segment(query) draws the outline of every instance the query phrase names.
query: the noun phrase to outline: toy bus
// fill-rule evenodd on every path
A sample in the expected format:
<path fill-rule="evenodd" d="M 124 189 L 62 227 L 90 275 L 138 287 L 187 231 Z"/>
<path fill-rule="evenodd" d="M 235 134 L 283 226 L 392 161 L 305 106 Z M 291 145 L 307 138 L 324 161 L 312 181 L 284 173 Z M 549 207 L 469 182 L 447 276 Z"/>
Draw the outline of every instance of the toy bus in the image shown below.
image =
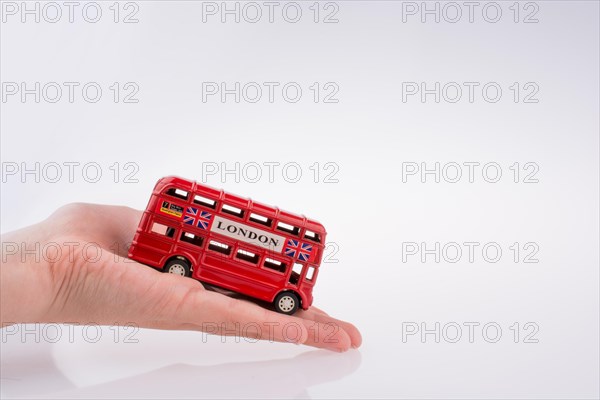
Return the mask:
<path fill-rule="evenodd" d="M 146 209 L 143 214 L 128 254 L 131 259 L 169 273 L 185 276 L 271 303 L 278 312 L 291 315 L 300 308 L 307 310 L 313 302 L 312 292 L 316 281 L 326 239 L 326 230 L 319 222 L 216 189 L 193 181 L 172 176 L 160 179 L 155 186 Z"/>

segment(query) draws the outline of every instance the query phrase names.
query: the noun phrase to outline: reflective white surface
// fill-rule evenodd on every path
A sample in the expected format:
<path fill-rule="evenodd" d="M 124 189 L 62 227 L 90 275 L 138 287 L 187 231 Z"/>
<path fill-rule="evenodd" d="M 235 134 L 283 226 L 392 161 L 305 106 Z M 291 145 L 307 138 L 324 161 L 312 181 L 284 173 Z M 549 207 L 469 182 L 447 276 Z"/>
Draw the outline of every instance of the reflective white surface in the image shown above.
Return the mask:
<path fill-rule="evenodd" d="M 87 398 L 285 398 L 310 398 L 311 388 L 349 378 L 361 365 L 361 353 L 356 351 L 340 354 L 324 351 L 275 344 L 257 343 L 230 338 L 226 344 L 217 338 L 209 339 L 199 333 L 143 331 L 120 330 L 120 342 L 116 330 L 105 327 L 100 333 L 94 329 L 85 334 L 80 328 L 70 330 L 68 326 L 60 326 L 64 335 L 58 343 L 50 344 L 43 340 L 36 344 L 34 335 L 29 333 L 29 344 L 19 344 L 17 340 L 9 340 L 3 345 L 2 366 L 2 397 Z M 57 329 L 53 327 L 39 330 L 41 338 L 54 340 Z"/>
<path fill-rule="evenodd" d="M 102 102 L 21 103 L 18 97 L 2 104 L 0 155 L 4 163 L 97 162 L 104 173 L 99 183 L 88 183 L 78 173 L 71 184 L 65 175 L 59 183 L 12 175 L 2 184 L 1 231 L 6 232 L 39 221 L 61 205 L 75 201 L 126 205 L 143 210 L 156 179 L 173 174 L 193 179 L 315 218 L 326 226 L 331 247 L 319 272 L 314 303 L 332 315 L 355 323 L 363 333 L 364 347 L 341 355 L 285 344 L 236 342 L 191 332 L 138 331 L 132 344 L 105 327 L 98 343 L 88 343 L 79 327 L 71 341 L 65 331 L 58 342 L 5 329 L 1 346 L 1 394 L 3 398 L 165 398 L 598 398 L 599 361 L 598 90 L 599 50 L 598 1 L 539 1 L 538 24 L 512 23 L 512 2 L 500 2 L 504 12 L 501 22 L 421 23 L 419 14 L 402 23 L 402 2 L 340 1 L 339 24 L 313 24 L 309 10 L 301 23 L 219 24 L 219 17 L 202 24 L 200 2 L 141 1 L 138 24 L 115 24 L 106 19 L 99 23 L 22 24 L 13 18 L 1 26 L 1 81 L 99 82 L 107 91 Z M 302 102 L 202 102 L 202 82 L 299 82 L 306 91 Z M 498 82 L 505 92 L 497 104 L 483 101 L 402 101 L 402 82 Z M 402 182 L 402 162 L 431 163 L 495 162 L 502 166 L 501 182 L 468 181 L 466 174 L 459 183 L 421 183 L 419 175 Z M 498 243 L 504 252 L 499 262 L 486 262 L 478 250 L 475 262 L 468 262 L 466 250 L 458 263 L 413 255 L 402 258 L 402 244 Z M 207 165 L 232 168 L 236 164 L 280 162 L 272 182 L 265 167 L 257 183 L 233 174 L 205 174 Z M 114 104 L 107 86 L 133 81 L 139 85 L 138 104 Z M 309 86 L 315 82 L 339 84 L 338 103 L 314 103 Z M 537 163 L 539 183 L 513 183 L 513 163 Z M 512 83 L 536 82 L 538 103 L 513 102 Z M 282 164 L 300 164 L 303 176 L 296 184 L 281 176 Z M 538 244 L 537 263 L 523 263 L 525 242 Z M 125 163 L 135 163 L 137 183 L 124 183 Z M 520 242 L 518 262 L 509 246 Z M 115 184 L 113 165 L 117 161 L 120 174 Z"/>

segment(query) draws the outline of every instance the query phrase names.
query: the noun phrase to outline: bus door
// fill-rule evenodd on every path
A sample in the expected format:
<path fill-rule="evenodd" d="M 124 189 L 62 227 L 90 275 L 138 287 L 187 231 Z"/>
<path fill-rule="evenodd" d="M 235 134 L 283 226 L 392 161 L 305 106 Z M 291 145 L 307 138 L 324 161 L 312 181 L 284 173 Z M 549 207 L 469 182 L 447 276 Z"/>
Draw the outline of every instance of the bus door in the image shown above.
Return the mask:
<path fill-rule="evenodd" d="M 306 264 L 300 263 L 296 261 L 293 265 L 292 270 L 288 279 L 288 283 L 293 286 L 299 288 L 306 286 L 313 287 L 316 280 L 317 270 L 314 266 Z"/>
<path fill-rule="evenodd" d="M 152 214 L 148 220 L 148 225 L 146 228 L 146 233 L 138 236 L 138 241 L 137 246 L 144 249 L 142 253 L 146 261 L 155 266 L 161 266 L 165 258 L 172 253 L 175 243 L 177 232 L 175 221 L 165 218 L 161 218 Z"/>

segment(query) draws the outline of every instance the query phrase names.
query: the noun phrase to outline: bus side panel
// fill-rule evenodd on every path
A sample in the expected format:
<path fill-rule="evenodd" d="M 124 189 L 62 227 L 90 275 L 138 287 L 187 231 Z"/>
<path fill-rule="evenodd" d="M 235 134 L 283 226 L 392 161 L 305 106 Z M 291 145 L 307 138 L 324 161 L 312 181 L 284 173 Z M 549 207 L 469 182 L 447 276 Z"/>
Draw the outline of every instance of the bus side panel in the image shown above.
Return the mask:
<path fill-rule="evenodd" d="M 184 242 L 176 242 L 173 246 L 172 254 L 170 256 L 174 255 L 183 256 L 188 259 L 191 263 L 194 270 L 198 269 L 203 251 L 202 249 L 196 246 L 188 244 Z"/>
<path fill-rule="evenodd" d="M 149 233 L 143 233 L 138 235 L 132 255 L 135 260 L 152 266 L 162 268 L 167 255 L 172 253 L 173 243 L 164 240 Z"/>
<path fill-rule="evenodd" d="M 299 292 L 301 296 L 302 298 L 303 296 L 302 303 L 302 309 L 306 310 L 312 305 L 313 299 L 313 295 L 312 295 L 314 284 L 310 283 L 306 281 L 303 281 L 301 285 L 301 289 Z"/>
<path fill-rule="evenodd" d="M 283 286 L 285 278 L 283 275 L 267 273 L 260 270 L 260 267 L 251 265 L 243 265 L 239 262 L 228 259 L 218 255 L 214 255 L 207 252 L 204 256 L 201 265 L 194 272 L 194 278 L 235 291 L 266 301 L 272 301 L 279 288 Z M 269 274 L 274 276 L 268 279 Z"/>

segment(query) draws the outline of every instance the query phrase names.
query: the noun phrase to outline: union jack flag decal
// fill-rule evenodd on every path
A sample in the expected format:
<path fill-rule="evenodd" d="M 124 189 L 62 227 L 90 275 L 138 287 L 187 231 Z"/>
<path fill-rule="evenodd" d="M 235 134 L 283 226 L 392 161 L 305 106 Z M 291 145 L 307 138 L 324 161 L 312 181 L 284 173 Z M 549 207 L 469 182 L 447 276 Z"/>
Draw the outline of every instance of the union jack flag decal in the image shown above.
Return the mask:
<path fill-rule="evenodd" d="M 187 207 L 183 222 L 189 225 L 196 226 L 201 229 L 207 230 L 213 215 L 205 211 L 199 210 L 193 207 Z"/>
<path fill-rule="evenodd" d="M 312 250 L 312 245 L 304 243 L 302 243 L 298 240 L 288 239 L 284 252 L 286 256 L 295 257 L 297 252 L 299 261 L 308 261 Z"/>

